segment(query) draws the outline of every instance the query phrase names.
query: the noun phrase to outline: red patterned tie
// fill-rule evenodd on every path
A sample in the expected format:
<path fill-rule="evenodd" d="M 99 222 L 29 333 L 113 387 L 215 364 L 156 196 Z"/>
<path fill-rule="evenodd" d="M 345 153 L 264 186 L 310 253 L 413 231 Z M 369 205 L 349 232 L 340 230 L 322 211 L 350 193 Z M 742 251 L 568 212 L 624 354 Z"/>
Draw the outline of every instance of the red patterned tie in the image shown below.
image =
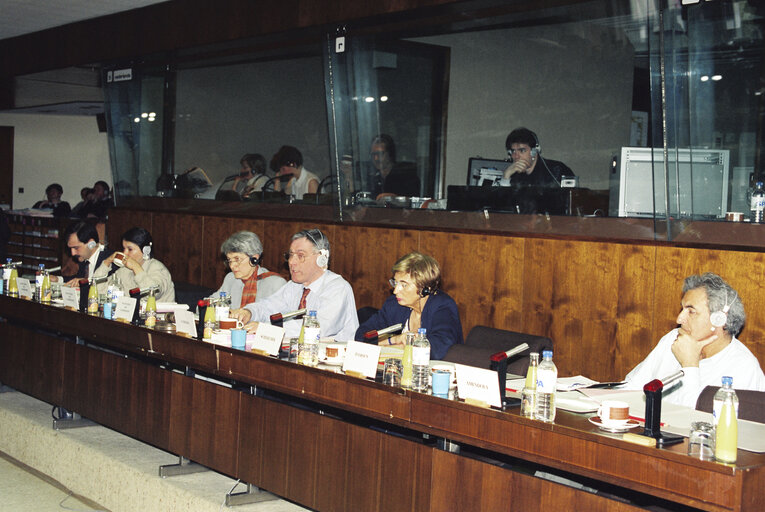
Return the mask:
<path fill-rule="evenodd" d="M 301 298 L 298 308 L 298 309 L 302 309 L 306 307 L 306 298 L 311 289 L 305 288 L 304 288 Z"/>

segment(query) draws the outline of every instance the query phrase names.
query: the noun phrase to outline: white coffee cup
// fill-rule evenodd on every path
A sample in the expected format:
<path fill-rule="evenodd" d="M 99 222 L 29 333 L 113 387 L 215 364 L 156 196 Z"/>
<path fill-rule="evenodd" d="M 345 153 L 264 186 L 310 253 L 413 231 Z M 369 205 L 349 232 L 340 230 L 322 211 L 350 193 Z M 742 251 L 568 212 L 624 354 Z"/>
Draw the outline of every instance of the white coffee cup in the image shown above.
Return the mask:
<path fill-rule="evenodd" d="M 116 252 L 114 257 L 113 262 L 117 267 L 124 267 L 124 260 L 126 257 L 123 253 L 119 252 Z"/>
<path fill-rule="evenodd" d="M 338 343 L 328 343 L 324 350 L 326 359 L 331 360 L 343 359 L 346 349 L 346 345 Z"/>
<path fill-rule="evenodd" d="M 625 425 L 629 420 L 629 405 L 627 402 L 614 400 L 604 400 L 598 409 L 597 413 L 600 418 L 601 422 L 604 426 L 611 426 L 616 427 Z"/>
<path fill-rule="evenodd" d="M 244 325 L 242 321 L 235 318 L 227 318 L 219 320 L 220 329 L 241 329 Z"/>

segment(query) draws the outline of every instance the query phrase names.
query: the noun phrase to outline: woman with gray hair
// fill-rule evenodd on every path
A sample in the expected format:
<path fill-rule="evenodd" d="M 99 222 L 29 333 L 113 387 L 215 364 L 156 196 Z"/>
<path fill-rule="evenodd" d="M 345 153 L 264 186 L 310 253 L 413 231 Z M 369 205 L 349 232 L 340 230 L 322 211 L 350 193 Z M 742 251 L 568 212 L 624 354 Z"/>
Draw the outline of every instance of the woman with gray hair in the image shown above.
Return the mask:
<path fill-rule="evenodd" d="M 246 304 L 262 300 L 281 288 L 287 282 L 279 274 L 269 271 L 260 265 L 263 249 L 262 243 L 256 234 L 248 231 L 238 231 L 225 240 L 221 246 L 221 253 L 225 258 L 230 271 L 225 277 L 221 287 L 213 296 L 219 296 L 219 292 L 226 292 L 231 298 L 231 306 L 232 310 L 242 309 Z"/>

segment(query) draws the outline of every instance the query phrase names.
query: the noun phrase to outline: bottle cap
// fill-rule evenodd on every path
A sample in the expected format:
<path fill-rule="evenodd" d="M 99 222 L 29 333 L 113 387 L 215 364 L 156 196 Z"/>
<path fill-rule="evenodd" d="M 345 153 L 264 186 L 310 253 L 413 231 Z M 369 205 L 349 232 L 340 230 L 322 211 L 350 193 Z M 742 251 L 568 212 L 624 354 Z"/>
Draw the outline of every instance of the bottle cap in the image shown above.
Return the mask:
<path fill-rule="evenodd" d="M 311 310 L 308 312 L 308 316 L 317 316 L 317 311 L 315 310 Z"/>
<path fill-rule="evenodd" d="M 553 351 L 551 350 L 544 350 L 543 353 L 543 358 L 552 358 L 553 354 Z"/>
<path fill-rule="evenodd" d="M 418 329 L 418 334 L 426 335 L 426 328 L 422 328 L 422 327 Z"/>
<path fill-rule="evenodd" d="M 732 382 L 733 380 L 731 376 L 723 376 L 722 378 L 722 382 L 723 386 L 727 385 L 732 386 Z"/>

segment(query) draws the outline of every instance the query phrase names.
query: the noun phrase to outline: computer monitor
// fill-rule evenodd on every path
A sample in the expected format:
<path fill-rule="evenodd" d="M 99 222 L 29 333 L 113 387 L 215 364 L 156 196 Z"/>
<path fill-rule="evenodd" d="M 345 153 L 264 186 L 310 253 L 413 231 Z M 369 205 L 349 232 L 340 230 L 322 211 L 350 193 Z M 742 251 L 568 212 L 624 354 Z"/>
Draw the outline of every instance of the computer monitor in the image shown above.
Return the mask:
<path fill-rule="evenodd" d="M 467 176 L 467 186 L 486 186 L 494 184 L 495 181 L 503 178 L 504 171 L 511 163 L 506 160 L 502 160 L 484 159 L 480 157 L 469 158 Z"/>
<path fill-rule="evenodd" d="M 684 148 L 669 150 L 669 209 L 671 214 L 684 218 L 723 218 L 728 208 L 729 184 L 729 151 L 717 149 L 695 149 Z M 623 217 L 649 217 L 666 215 L 666 195 L 663 152 L 661 148 L 623 147 L 621 151 L 618 194 L 618 216 Z"/>

